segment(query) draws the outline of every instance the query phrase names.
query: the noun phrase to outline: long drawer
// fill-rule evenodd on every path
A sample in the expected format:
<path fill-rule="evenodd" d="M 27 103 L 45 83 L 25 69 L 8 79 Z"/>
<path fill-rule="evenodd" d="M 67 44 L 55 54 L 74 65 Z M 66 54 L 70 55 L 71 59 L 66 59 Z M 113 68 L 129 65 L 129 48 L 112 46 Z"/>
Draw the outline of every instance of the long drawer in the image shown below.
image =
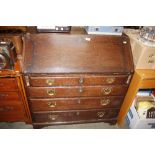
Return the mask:
<path fill-rule="evenodd" d="M 0 121 L 16 121 L 23 120 L 25 116 L 24 109 L 21 101 L 2 101 L 0 104 Z"/>
<path fill-rule="evenodd" d="M 3 101 L 0 105 L 0 114 L 5 113 L 9 113 L 7 112 L 12 113 L 18 113 L 23 112 L 22 102 L 20 101 L 14 101 L 10 102 L 6 102 L 4 103 Z"/>
<path fill-rule="evenodd" d="M 20 96 L 19 92 L 0 92 L 0 105 L 3 101 L 7 101 L 5 100 L 10 101 L 16 101 L 21 100 L 21 96 Z"/>
<path fill-rule="evenodd" d="M 48 98 L 65 97 L 81 97 L 88 96 L 93 97 L 97 96 L 100 97 L 110 95 L 125 95 L 127 88 L 127 86 L 125 85 L 122 86 L 118 85 L 116 86 L 94 86 L 74 87 L 51 87 L 53 88 L 47 87 L 28 87 L 28 91 L 30 99 L 31 98 Z"/>
<path fill-rule="evenodd" d="M 73 122 L 90 121 L 97 121 L 101 120 L 108 119 L 116 118 L 118 114 L 119 110 L 117 109 L 100 110 L 96 109 L 98 110 L 93 110 L 85 111 L 87 110 L 71 111 L 58 111 L 46 112 L 34 113 L 32 114 L 34 124 L 35 123 L 50 123 L 55 122 L 59 123 L 64 122 L 68 122 L 66 123 Z"/>
<path fill-rule="evenodd" d="M 14 91 L 18 90 L 18 87 L 17 82 L 15 78 L 0 78 L 0 91 Z"/>
<path fill-rule="evenodd" d="M 42 111 L 59 110 L 73 110 L 88 109 L 111 108 L 120 108 L 121 105 L 123 100 L 123 97 L 119 96 L 112 96 L 110 97 L 104 97 L 100 98 L 100 97 L 75 98 L 65 98 L 47 99 L 31 99 L 29 100 L 31 108 L 31 109 L 33 112 L 38 111 Z"/>
<path fill-rule="evenodd" d="M 24 112 L 18 112 L 20 111 L 16 112 L 9 112 L 1 113 L 0 111 L 0 121 L 3 122 L 15 122 L 20 121 L 20 122 L 26 119 L 25 118 Z"/>
<path fill-rule="evenodd" d="M 114 84 L 126 84 L 128 81 L 128 77 L 127 75 L 111 76 L 96 76 L 98 75 L 92 76 L 94 75 L 90 76 L 91 75 L 87 76 L 82 75 L 80 76 L 63 76 L 51 77 L 53 76 L 47 77 L 33 77 L 33 76 L 29 78 L 30 80 L 30 85 L 35 87 L 52 86 L 75 86 L 82 85 L 86 86 L 93 85 L 97 85 Z"/>

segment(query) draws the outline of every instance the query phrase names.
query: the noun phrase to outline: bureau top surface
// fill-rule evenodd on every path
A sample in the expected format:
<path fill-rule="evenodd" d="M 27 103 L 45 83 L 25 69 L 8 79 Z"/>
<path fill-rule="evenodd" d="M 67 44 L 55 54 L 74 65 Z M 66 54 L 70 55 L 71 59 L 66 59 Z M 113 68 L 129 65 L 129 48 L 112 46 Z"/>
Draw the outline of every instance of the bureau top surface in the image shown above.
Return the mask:
<path fill-rule="evenodd" d="M 50 33 L 46 33 L 42 34 L 27 34 L 24 38 L 24 47 L 23 72 L 26 73 L 68 73 L 105 73 L 109 74 L 112 73 L 116 73 L 120 74 L 133 72 L 133 65 L 130 44 L 128 37 L 124 35 L 120 36 L 110 36 L 96 35 L 74 34 Z"/>

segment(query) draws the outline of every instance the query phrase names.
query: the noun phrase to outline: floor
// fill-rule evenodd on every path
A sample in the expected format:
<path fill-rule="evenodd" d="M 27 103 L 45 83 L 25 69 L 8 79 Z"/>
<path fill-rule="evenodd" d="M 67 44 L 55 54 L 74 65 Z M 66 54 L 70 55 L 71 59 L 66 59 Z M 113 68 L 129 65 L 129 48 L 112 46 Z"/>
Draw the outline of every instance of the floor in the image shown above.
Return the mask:
<path fill-rule="evenodd" d="M 101 123 L 91 123 L 81 124 L 65 125 L 58 125 L 50 126 L 42 128 L 43 129 L 128 129 L 128 127 L 126 123 L 125 122 L 121 128 L 120 128 L 116 125 L 110 125 L 107 123 L 99 122 Z M 19 122 L 11 123 L 1 122 L 0 125 L 0 129 L 33 129 L 32 125 L 25 124 L 24 122 Z"/>

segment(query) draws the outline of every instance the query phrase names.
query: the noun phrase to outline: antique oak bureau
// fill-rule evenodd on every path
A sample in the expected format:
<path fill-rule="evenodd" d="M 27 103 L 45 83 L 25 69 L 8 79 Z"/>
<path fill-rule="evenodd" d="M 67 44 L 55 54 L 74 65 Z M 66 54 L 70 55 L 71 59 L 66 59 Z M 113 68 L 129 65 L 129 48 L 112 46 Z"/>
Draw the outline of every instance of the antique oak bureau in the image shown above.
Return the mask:
<path fill-rule="evenodd" d="M 82 33 L 71 33 L 73 32 L 65 34 L 59 33 L 48 33 L 26 34 L 24 40 L 24 60 L 23 65 L 24 81 L 32 118 L 34 128 L 39 128 L 45 126 L 59 124 L 85 123 L 92 122 L 107 122 L 111 124 L 116 124 L 118 114 L 125 95 L 127 91 L 133 72 L 133 64 L 129 40 L 126 35 L 118 36 L 89 35 Z"/>

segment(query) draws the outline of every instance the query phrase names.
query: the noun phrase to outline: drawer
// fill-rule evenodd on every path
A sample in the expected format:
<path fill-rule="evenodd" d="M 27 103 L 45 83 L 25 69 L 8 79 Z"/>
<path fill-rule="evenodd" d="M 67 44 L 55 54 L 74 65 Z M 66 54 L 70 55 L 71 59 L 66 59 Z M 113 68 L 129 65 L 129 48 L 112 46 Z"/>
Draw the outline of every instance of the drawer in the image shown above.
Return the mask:
<path fill-rule="evenodd" d="M 9 113 L 7 112 L 14 113 L 23 112 L 22 102 L 18 101 L 14 101 L 10 102 L 6 101 L 8 102 L 2 102 L 0 105 L 0 111 L 1 115 L 3 113 Z"/>
<path fill-rule="evenodd" d="M 91 110 L 87 111 L 83 110 L 75 111 L 61 111 L 53 112 L 55 111 L 50 112 L 34 113 L 33 114 L 33 122 L 36 123 L 50 123 L 54 122 L 58 123 L 65 122 L 72 123 L 86 121 L 97 121 L 101 120 L 108 119 L 116 118 L 118 114 L 119 110 L 117 109 L 100 110 L 96 109 L 98 110 Z"/>
<path fill-rule="evenodd" d="M 17 82 L 15 78 L 0 78 L 0 91 L 13 91 L 18 90 L 18 87 Z"/>
<path fill-rule="evenodd" d="M 127 75 L 111 76 L 86 76 L 82 75 L 84 76 L 75 76 L 69 77 L 71 76 L 48 77 L 30 77 L 30 85 L 35 87 L 58 86 L 75 86 L 82 85 L 86 86 L 91 85 L 97 85 L 114 84 L 126 84 L 128 80 L 128 76 Z"/>
<path fill-rule="evenodd" d="M 0 92 L 0 98 L 1 102 L 6 101 L 6 100 L 9 101 L 16 101 L 21 100 L 21 98 L 19 92 Z M 0 104 L 1 104 L 1 103 L 0 102 Z"/>
<path fill-rule="evenodd" d="M 6 102 L 1 102 L 0 105 L 0 121 L 23 121 L 25 116 L 24 110 L 22 104 L 22 102 L 18 101 L 14 101 L 10 102 L 12 101 L 8 101 Z"/>
<path fill-rule="evenodd" d="M 31 109 L 33 112 L 38 111 L 42 111 L 59 110 L 73 110 L 88 109 L 111 108 L 120 108 L 121 104 L 122 104 L 123 100 L 124 97 L 118 96 L 113 96 L 109 97 L 105 97 L 99 98 L 100 97 L 92 98 L 67 98 L 47 99 L 30 99 L 30 101 L 29 101 Z"/>
<path fill-rule="evenodd" d="M 47 87 L 28 87 L 28 93 L 30 98 L 48 98 L 65 97 L 83 97 L 85 96 L 96 97 L 94 96 L 98 97 L 112 95 L 125 95 L 127 88 L 127 86 L 125 85 L 121 86 L 120 85 L 116 86 L 94 86 L 72 87 L 51 87 L 53 88 Z"/>

